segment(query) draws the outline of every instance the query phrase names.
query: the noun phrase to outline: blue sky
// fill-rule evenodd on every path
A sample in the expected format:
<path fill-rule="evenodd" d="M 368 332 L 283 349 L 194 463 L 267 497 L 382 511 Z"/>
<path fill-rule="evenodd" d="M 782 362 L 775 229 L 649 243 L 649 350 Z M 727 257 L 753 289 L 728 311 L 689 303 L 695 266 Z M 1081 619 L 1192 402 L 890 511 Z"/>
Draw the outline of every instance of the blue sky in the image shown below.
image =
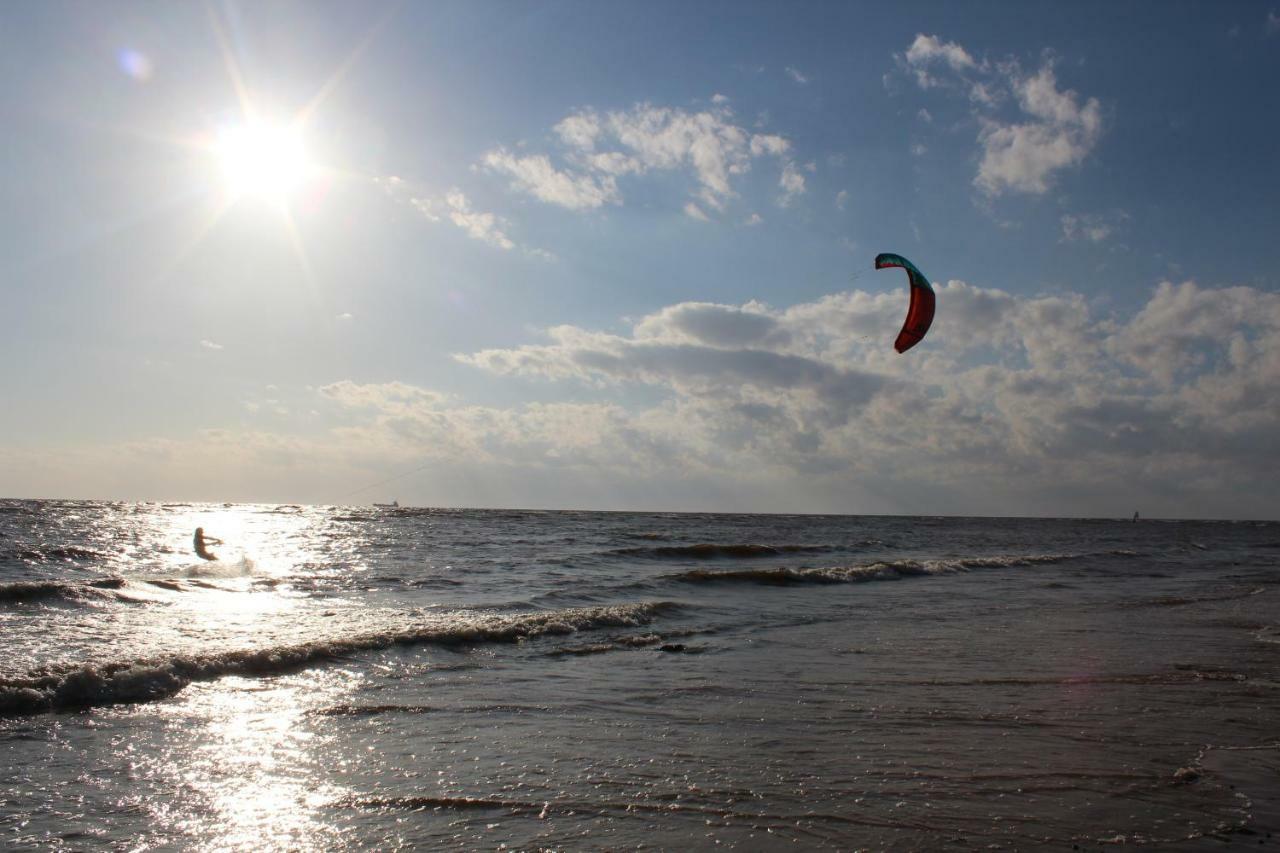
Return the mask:
<path fill-rule="evenodd" d="M 770 511 L 1276 517 L 1280 420 L 1280 303 L 1277 240 L 1280 7 L 1270 3 L 367 3 L 48 3 L 13 5 L 0 22 L 0 105 L 7 131 L 0 171 L 0 314 L 8 320 L 0 345 L 0 494 L 23 496 L 331 502 L 385 500 L 442 505 Z M 906 309 L 905 275 L 871 268 L 881 250 L 907 255 L 936 283 L 939 316 L 927 340 L 902 356 L 891 349 Z"/>

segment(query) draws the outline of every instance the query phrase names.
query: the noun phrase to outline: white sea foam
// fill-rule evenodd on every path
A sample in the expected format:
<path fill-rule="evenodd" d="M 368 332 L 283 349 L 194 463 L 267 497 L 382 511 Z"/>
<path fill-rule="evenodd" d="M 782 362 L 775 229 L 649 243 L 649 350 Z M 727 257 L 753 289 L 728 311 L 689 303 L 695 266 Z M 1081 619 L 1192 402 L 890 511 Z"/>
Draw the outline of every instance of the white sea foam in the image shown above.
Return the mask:
<path fill-rule="evenodd" d="M 286 645 L 203 654 L 182 654 L 33 672 L 22 678 L 0 680 L 0 714 L 24 714 L 49 710 L 155 700 L 175 694 L 193 681 L 232 675 L 248 676 L 277 674 L 328 661 L 349 654 L 401 646 L 428 644 L 451 646 L 515 642 L 550 635 L 563 635 L 609 627 L 630 627 L 645 624 L 675 605 L 661 601 L 636 604 L 544 611 L 512 615 L 470 614 L 438 618 L 434 621 L 393 630 Z"/>

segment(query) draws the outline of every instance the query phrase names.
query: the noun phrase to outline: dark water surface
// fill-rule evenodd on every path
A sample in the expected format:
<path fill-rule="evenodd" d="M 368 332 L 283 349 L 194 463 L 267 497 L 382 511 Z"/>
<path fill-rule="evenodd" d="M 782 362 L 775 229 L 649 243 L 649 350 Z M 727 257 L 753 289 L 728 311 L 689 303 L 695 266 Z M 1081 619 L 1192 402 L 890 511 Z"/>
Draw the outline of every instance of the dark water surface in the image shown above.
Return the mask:
<path fill-rule="evenodd" d="M 6 848 L 274 850 L 406 849 L 855 848 L 916 850 L 1134 845 L 1191 850 L 1280 845 L 1280 523 L 716 515 L 0 501 L 0 841 Z M 194 558 L 190 536 L 197 525 L 227 542 L 216 564 Z"/>

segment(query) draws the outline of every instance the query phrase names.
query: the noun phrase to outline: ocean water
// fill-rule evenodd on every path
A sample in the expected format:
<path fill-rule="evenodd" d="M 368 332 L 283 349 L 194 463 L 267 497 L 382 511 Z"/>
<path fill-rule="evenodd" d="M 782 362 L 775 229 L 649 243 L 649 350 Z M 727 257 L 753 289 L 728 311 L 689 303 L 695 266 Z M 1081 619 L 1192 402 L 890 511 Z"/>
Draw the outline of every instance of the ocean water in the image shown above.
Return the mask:
<path fill-rule="evenodd" d="M 1276 846 L 1280 831 L 1280 523 L 665 514 L 29 501 L 0 501 L 0 845 L 8 849 L 142 850 L 545 849 L 1094 849 L 1121 844 L 1180 850 Z M 214 564 L 194 558 L 190 538 L 197 525 L 226 542 Z"/>

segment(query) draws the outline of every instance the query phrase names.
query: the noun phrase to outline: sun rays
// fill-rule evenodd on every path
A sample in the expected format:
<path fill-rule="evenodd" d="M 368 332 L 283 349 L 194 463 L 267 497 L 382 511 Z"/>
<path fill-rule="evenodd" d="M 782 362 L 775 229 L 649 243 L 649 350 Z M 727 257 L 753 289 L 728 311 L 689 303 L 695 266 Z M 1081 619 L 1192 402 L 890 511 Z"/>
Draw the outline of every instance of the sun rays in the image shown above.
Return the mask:
<path fill-rule="evenodd" d="M 161 276 L 172 274 L 237 207 L 267 208 L 277 214 L 281 235 L 286 239 L 309 289 L 315 289 L 314 275 L 299 225 L 299 211 L 313 209 L 335 180 L 361 178 L 315 156 L 311 137 L 314 117 L 392 16 L 390 11 L 380 19 L 295 112 L 269 109 L 267 98 L 257 96 L 216 11 L 209 6 L 208 19 L 235 102 L 234 116 L 215 127 L 172 142 L 196 153 L 195 169 L 204 170 L 201 220 L 189 238 L 183 242 Z"/>

